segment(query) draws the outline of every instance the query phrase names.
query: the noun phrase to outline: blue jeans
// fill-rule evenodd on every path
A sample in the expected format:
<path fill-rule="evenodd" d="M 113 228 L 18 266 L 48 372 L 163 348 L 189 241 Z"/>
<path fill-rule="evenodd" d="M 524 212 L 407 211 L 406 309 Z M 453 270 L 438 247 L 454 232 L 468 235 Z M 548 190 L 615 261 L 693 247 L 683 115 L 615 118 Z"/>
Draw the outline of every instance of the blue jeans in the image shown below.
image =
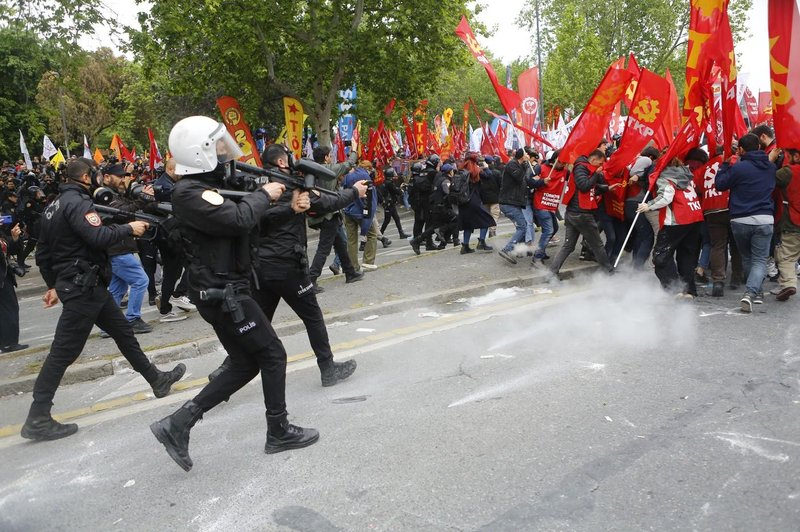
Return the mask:
<path fill-rule="evenodd" d="M 141 308 L 148 286 L 149 281 L 141 263 L 133 253 L 111 256 L 112 272 L 112 279 L 108 288 L 115 302 L 119 305 L 122 299 L 130 287 L 126 317 L 129 322 L 141 317 Z"/>
<path fill-rule="evenodd" d="M 531 205 L 527 205 L 523 210 L 523 214 L 525 218 L 527 224 L 526 228 L 525 243 L 532 243 L 534 239 L 535 230 L 535 226 L 533 221 L 534 217 L 534 213 L 533 209 Z"/>
<path fill-rule="evenodd" d="M 731 227 L 733 235 L 742 258 L 743 274 L 745 278 L 746 292 L 752 294 L 758 294 L 762 292 L 762 285 L 766 275 L 767 263 L 773 232 L 773 224 L 752 225 L 744 224 L 732 220 Z"/>
<path fill-rule="evenodd" d="M 701 239 L 701 248 L 698 266 L 702 268 L 705 271 L 710 269 L 711 243 L 710 236 L 706 222 L 702 222 L 700 227 Z"/>
<path fill-rule="evenodd" d="M 523 211 L 523 208 L 516 206 L 504 204 L 500 204 L 500 211 L 515 224 L 515 232 L 509 242 L 503 247 L 503 251 L 508 252 L 512 251 L 515 244 L 525 241 L 527 224 Z"/>
<path fill-rule="evenodd" d="M 541 233 L 538 244 L 537 249 L 534 253 L 534 257 L 538 259 L 542 259 L 546 257 L 546 248 L 554 234 L 554 224 L 553 226 L 554 217 L 550 211 L 544 210 L 534 209 L 534 215 L 537 222 L 541 228 Z"/>
<path fill-rule="evenodd" d="M 471 229 L 467 230 L 463 230 L 462 245 L 468 245 L 470 241 L 473 230 Z M 481 228 L 479 231 L 479 241 L 485 241 L 489 228 Z"/>

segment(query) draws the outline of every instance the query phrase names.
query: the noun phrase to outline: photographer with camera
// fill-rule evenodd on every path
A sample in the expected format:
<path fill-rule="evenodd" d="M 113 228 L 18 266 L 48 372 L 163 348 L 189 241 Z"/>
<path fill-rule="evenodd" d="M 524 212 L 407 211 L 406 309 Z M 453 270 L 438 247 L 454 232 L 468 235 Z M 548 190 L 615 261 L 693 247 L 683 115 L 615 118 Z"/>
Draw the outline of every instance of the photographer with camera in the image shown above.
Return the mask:
<path fill-rule="evenodd" d="M 129 236 L 109 247 L 108 254 L 111 258 L 112 278 L 108 288 L 118 306 L 127 292 L 128 302 L 125 317 L 130 322 L 135 334 L 148 333 L 152 331 L 152 327 L 148 323 L 141 319 L 141 309 L 149 284 L 149 280 L 141 261 L 136 255 L 140 251 L 137 242 L 133 236 Z M 106 168 L 103 178 L 105 185 L 110 188 L 114 196 L 108 206 L 127 212 L 135 212 L 142 209 L 145 202 L 133 198 L 131 192 L 132 177 L 125 169 L 122 164 L 115 164 Z M 152 187 L 145 186 L 143 191 L 152 195 Z"/>
<path fill-rule="evenodd" d="M 285 186 L 279 183 L 267 183 L 233 201 L 216 191 L 224 182 L 225 164 L 242 156 L 241 150 L 224 125 L 208 117 L 194 116 L 183 119 L 174 126 L 169 137 L 169 147 L 177 164 L 176 171 L 181 177 L 172 194 L 174 212 L 179 221 L 189 263 L 189 282 L 190 296 L 204 320 L 211 324 L 230 358 L 230 364 L 192 399 L 172 414 L 150 425 L 151 430 L 173 460 L 188 472 L 193 466 L 188 450 L 190 430 L 203 415 L 236 392 L 261 373 L 267 422 L 265 453 L 273 453 L 309 446 L 318 440 L 319 432 L 288 423 L 285 398 L 286 352 L 265 314 L 251 296 L 250 280 L 258 264 L 252 251 L 256 243 L 258 224 L 262 216 L 283 193 Z M 304 199 L 298 198 L 294 207 L 305 210 L 309 207 L 308 195 Z"/>
<path fill-rule="evenodd" d="M 27 348 L 28 344 L 19 344 L 19 306 L 15 288 L 17 284 L 16 277 L 24 275 L 24 271 L 16 264 L 10 260 L 10 255 L 16 253 L 19 245 L 21 230 L 18 224 L 8 228 L 0 219 L 0 352 L 5 353 L 16 351 Z"/>

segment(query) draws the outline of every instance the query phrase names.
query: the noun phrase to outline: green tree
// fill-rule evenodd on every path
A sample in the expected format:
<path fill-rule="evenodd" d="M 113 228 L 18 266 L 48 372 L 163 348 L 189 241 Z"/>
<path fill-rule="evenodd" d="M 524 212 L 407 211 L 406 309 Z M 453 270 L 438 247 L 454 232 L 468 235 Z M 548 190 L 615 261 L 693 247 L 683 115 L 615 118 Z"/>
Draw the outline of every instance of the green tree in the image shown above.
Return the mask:
<path fill-rule="evenodd" d="M 619 57 L 634 53 L 640 66 L 662 74 L 669 67 L 680 97 L 683 89 L 689 18 L 689 3 L 682 0 L 529 0 L 517 22 L 535 30 L 537 8 L 539 13 L 542 38 L 544 104 L 547 109 L 556 106 L 580 111 L 584 107 L 608 66 Z M 745 35 L 746 14 L 753 0 L 732 0 L 729 9 L 730 17 L 735 40 L 740 41 Z"/>
<path fill-rule="evenodd" d="M 193 3 L 176 0 L 154 0 L 150 14 L 141 16 L 141 30 L 130 30 L 132 47 L 142 59 L 145 74 L 150 75 L 155 71 L 165 71 L 171 93 L 191 97 L 197 109 L 206 107 L 209 101 L 226 93 L 238 98 L 251 124 L 268 119 L 282 121 L 282 96 L 287 95 L 300 99 L 322 144 L 330 144 L 330 124 L 337 114 L 338 91 L 355 83 L 362 94 L 370 93 L 374 113 L 393 97 L 410 102 L 424 97 L 437 82 L 440 73 L 448 67 L 448 58 L 463 52 L 463 45 L 453 32 L 462 13 L 468 13 L 467 0 L 408 0 L 401 3 L 382 0 L 259 2 L 252 0 L 209 0 Z"/>

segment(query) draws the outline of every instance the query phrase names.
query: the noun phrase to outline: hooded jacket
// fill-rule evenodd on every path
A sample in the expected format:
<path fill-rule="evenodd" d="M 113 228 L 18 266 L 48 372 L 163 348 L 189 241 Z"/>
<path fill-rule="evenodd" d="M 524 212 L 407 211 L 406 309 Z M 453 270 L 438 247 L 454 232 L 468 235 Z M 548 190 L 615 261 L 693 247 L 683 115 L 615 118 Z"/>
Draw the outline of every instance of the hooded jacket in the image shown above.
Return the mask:
<path fill-rule="evenodd" d="M 737 163 L 732 165 L 728 162 L 723 162 L 715 178 L 716 189 L 721 191 L 730 190 L 729 207 L 731 219 L 762 215 L 773 216 L 775 207 L 772 196 L 776 183 L 776 166 L 770 162 L 766 153 L 757 150 L 743 154 Z"/>
<path fill-rule="evenodd" d="M 669 226 L 676 225 L 682 225 L 676 220 L 673 208 L 673 201 L 675 198 L 676 191 L 687 191 L 694 186 L 693 179 L 693 175 L 687 166 L 670 166 L 663 169 L 657 179 L 656 184 L 657 196 L 647 203 L 651 210 L 661 209 L 665 209 L 663 220 L 663 225 Z"/>

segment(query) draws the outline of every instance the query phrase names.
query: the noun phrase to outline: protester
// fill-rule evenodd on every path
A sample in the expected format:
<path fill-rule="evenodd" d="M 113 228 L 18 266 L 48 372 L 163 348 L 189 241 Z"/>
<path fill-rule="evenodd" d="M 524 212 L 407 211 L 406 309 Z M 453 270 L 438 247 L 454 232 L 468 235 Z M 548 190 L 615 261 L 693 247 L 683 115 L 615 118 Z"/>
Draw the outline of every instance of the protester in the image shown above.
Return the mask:
<path fill-rule="evenodd" d="M 777 213 L 777 220 L 776 228 L 779 242 L 776 247 L 775 256 L 779 273 L 779 284 L 775 296 L 777 301 L 787 301 L 792 296 L 796 294 L 797 282 L 797 262 L 800 257 L 800 149 L 787 149 L 785 153 L 785 160 L 787 164 L 776 172 L 776 182 L 780 190 L 781 201 Z M 770 161 L 776 161 L 778 157 L 778 150 L 773 150 L 769 155 Z"/>
<path fill-rule="evenodd" d="M 515 224 L 515 231 L 510 240 L 498 253 L 503 259 L 512 264 L 517 264 L 514 248 L 517 243 L 525 243 L 527 224 L 523 211 L 529 203 L 528 186 L 526 180 L 527 173 L 526 166 L 531 157 L 521 148 L 515 151 L 514 158 L 506 166 L 502 176 L 502 182 L 499 197 L 500 211 Z"/>
<path fill-rule="evenodd" d="M 496 226 L 496 221 L 485 206 L 483 189 L 484 183 L 483 175 L 488 169 L 481 169 L 478 164 L 478 154 L 468 154 L 459 171 L 466 172 L 469 176 L 467 183 L 469 190 L 469 198 L 467 202 L 458 205 L 458 223 L 463 233 L 460 254 L 466 254 L 475 252 L 469 245 L 471 236 L 475 229 L 479 230 L 477 250 L 489 252 L 493 251 L 493 247 L 488 245 L 486 241 L 488 232 Z M 495 182 L 492 180 L 489 186 L 493 186 Z"/>
<path fill-rule="evenodd" d="M 721 191 L 730 190 L 729 207 L 732 231 L 742 258 L 746 289 L 741 301 L 741 310 L 746 313 L 752 312 L 753 305 L 763 303 L 763 294 L 762 287 L 766 273 L 766 265 L 773 233 L 774 213 L 774 203 L 771 197 L 776 183 L 776 167 L 761 149 L 758 136 L 748 133 L 739 140 L 737 151 L 740 157 L 738 162 L 732 165 L 729 158 L 723 162 L 715 178 L 716 188 Z"/>

